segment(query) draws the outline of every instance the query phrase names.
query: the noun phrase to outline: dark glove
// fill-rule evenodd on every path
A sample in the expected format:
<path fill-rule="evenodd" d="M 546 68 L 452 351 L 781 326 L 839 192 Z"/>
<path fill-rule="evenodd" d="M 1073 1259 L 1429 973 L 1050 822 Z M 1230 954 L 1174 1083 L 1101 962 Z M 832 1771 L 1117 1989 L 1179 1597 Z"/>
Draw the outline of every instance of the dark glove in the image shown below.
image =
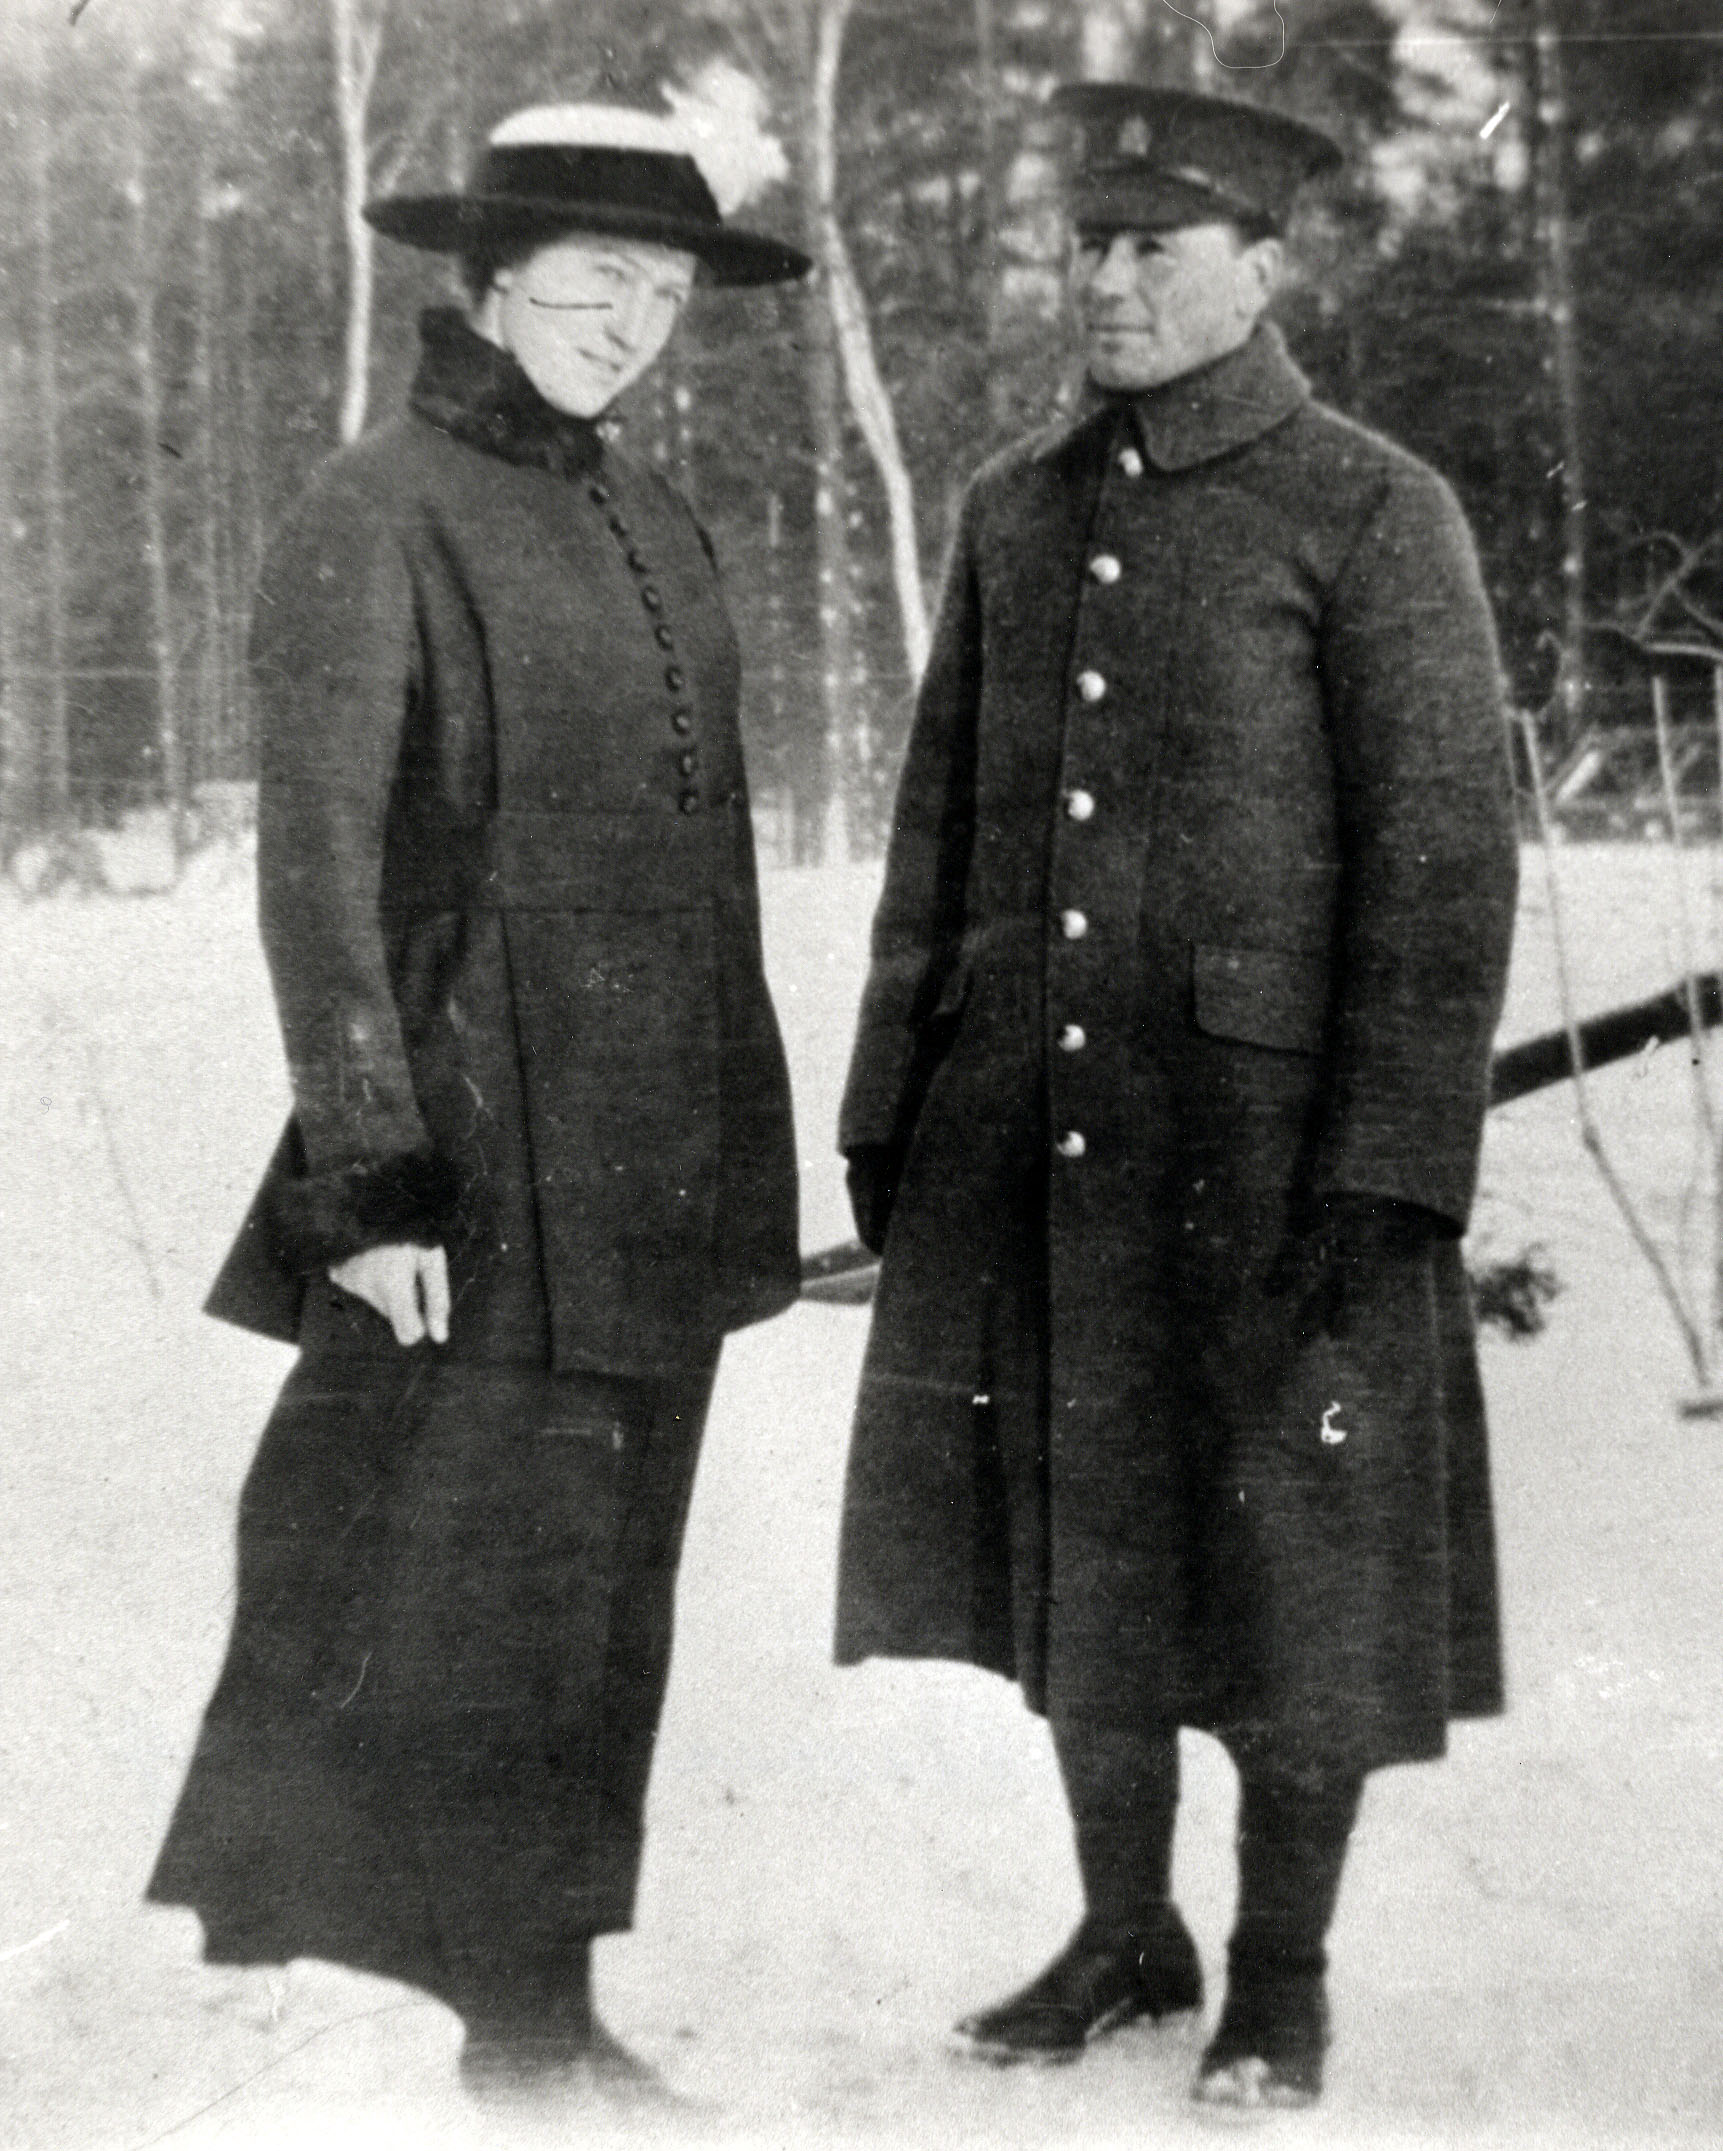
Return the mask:
<path fill-rule="evenodd" d="M 1446 1218 L 1421 1206 L 1390 1198 L 1344 1192 L 1323 1197 L 1288 1234 L 1271 1266 L 1264 1288 L 1269 1297 L 1286 1297 L 1292 1300 L 1296 1327 L 1306 1345 L 1323 1336 L 1341 1340 L 1349 1334 L 1359 1295 L 1385 1265 L 1414 1258 L 1440 1238 L 1453 1236 L 1454 1228 Z"/>
<path fill-rule="evenodd" d="M 846 1182 L 858 1239 L 874 1255 L 881 1255 L 902 1172 L 902 1156 L 893 1144 L 862 1145 L 846 1153 Z"/>

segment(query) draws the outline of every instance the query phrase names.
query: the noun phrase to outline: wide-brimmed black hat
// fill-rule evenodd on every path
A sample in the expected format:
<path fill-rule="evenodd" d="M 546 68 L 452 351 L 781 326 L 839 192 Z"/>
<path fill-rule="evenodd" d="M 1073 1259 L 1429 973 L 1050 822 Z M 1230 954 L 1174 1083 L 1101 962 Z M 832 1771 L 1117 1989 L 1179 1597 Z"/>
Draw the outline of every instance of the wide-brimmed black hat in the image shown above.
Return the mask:
<path fill-rule="evenodd" d="M 755 285 L 800 278 L 813 266 L 805 254 L 775 238 L 725 224 L 691 136 L 671 117 L 625 107 L 588 104 L 532 108 L 494 129 L 463 194 L 397 195 L 366 204 L 364 215 L 376 230 L 410 245 L 451 254 L 579 230 L 644 241 L 693 253 L 719 285 Z"/>
<path fill-rule="evenodd" d="M 1066 84 L 1054 92 L 1053 107 L 1073 119 L 1079 131 L 1070 209 L 1079 226 L 1153 230 L 1223 219 L 1279 230 L 1301 185 L 1342 165 L 1342 151 L 1328 135 L 1300 121 L 1246 103 L 1197 93 L 1111 82 Z"/>

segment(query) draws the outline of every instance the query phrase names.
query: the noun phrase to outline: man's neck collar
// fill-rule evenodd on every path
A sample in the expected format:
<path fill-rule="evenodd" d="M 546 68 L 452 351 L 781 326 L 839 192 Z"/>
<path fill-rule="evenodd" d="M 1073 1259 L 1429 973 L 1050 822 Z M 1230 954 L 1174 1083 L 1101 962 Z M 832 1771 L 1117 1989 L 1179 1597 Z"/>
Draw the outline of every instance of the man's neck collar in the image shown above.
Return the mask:
<path fill-rule="evenodd" d="M 1128 413 L 1149 464 L 1167 473 L 1186 470 L 1245 445 L 1279 425 L 1310 398 L 1309 384 L 1289 354 L 1278 327 L 1262 321 L 1244 344 L 1205 366 L 1158 387 L 1133 394 L 1104 391 L 1088 383 L 1080 409 L 1036 446 L 1039 460 L 1055 454 L 1103 411 Z"/>

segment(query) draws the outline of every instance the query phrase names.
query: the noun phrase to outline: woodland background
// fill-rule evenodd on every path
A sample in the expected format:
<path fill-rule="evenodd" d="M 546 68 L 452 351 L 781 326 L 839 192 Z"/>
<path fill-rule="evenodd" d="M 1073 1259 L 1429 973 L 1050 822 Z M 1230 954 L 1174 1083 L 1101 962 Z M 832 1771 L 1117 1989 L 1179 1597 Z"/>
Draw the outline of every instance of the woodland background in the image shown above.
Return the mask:
<path fill-rule="evenodd" d="M 320 456 L 401 400 L 421 305 L 449 294 L 433 259 L 376 242 L 356 214 L 370 193 L 457 184 L 484 129 L 524 102 L 665 86 L 729 117 L 767 183 L 742 216 L 802 243 L 820 264 L 806 288 L 704 296 L 627 415 L 631 441 L 670 470 L 713 533 L 749 664 L 745 719 L 766 854 L 784 865 L 865 857 L 878 849 L 956 497 L 979 460 L 1071 396 L 1058 212 L 1059 142 L 1043 103 L 1058 78 L 1131 76 L 1243 95 L 1318 121 L 1345 143 L 1349 168 L 1302 217 L 1281 321 L 1320 394 L 1425 454 L 1455 482 L 1479 535 L 1513 689 L 1559 765 L 1600 713 L 1634 721 L 1643 697 L 1590 630 L 1607 621 L 1722 642 L 1723 28 L 1712 0 L 1161 0 L 8 0 L 0 33 L 0 667 L 0 856 L 43 887 L 85 832 L 153 813 L 179 850 L 242 810 L 253 747 L 242 669 L 247 597 L 269 529 Z"/>

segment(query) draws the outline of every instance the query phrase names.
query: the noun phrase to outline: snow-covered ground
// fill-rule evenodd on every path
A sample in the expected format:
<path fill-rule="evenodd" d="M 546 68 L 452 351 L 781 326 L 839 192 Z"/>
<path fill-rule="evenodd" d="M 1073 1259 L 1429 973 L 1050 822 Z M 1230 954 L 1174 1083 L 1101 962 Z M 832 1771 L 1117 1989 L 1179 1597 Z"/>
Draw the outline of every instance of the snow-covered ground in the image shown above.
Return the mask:
<path fill-rule="evenodd" d="M 0 1440 L 6 1491 L 0 1514 L 0 2143 L 75 2151 L 225 2144 L 491 2144 L 505 2139 L 456 2090 L 454 2019 L 409 1992 L 323 1965 L 240 1975 L 200 1965 L 191 1915 L 143 1909 L 138 1898 L 225 1640 L 235 1494 L 287 1354 L 202 1320 L 196 1306 L 275 1134 L 284 1090 L 243 863 L 207 855 L 172 898 L 0 900 Z M 1678 1416 L 1690 1379 L 1672 1326 L 1584 1154 L 1566 1089 L 1493 1117 L 1481 1235 L 1505 1250 L 1543 1240 L 1566 1284 L 1542 1341 L 1486 1345 L 1507 1602 L 1511 1715 L 1458 1733 L 1445 1766 L 1386 1773 L 1371 1786 L 1334 1940 L 1337 2041 L 1320 2116 L 1275 2125 L 1276 2142 L 1331 2145 L 1723 2141 L 1723 1423 Z M 828 1646 L 837 1501 L 864 1314 L 805 1305 L 727 1350 L 683 1571 L 681 1621 L 637 1932 L 601 1946 L 604 2011 L 689 2105 L 620 2132 L 789 2145 L 821 2136 L 921 2144 L 1212 2140 L 1182 2103 L 1195 2041 L 1128 2031 L 1063 2072 L 978 2072 L 942 2049 L 950 2019 L 1037 1968 L 1076 1915 L 1076 1884 L 1046 1735 L 1003 1684 L 951 1667 L 830 1668 Z M 810 1248 L 848 1232 L 830 1136 L 876 876 L 861 870 L 767 877 L 769 956 L 796 1074 Z M 1582 1009 L 1665 985 L 1681 962 L 1670 853 L 1650 846 L 1567 850 L 1560 861 Z M 1611 1152 L 1670 1238 L 1696 1165 L 1687 1055 L 1674 1049 L 1595 1081 Z M 1214 1972 L 1229 1919 L 1231 1782 L 1218 1750 L 1190 1740 L 1176 1886 Z M 1507 1038 L 1555 1020 L 1547 889 L 1531 858 Z M 1693 876 L 1695 930 L 1711 934 L 1710 895 Z"/>

